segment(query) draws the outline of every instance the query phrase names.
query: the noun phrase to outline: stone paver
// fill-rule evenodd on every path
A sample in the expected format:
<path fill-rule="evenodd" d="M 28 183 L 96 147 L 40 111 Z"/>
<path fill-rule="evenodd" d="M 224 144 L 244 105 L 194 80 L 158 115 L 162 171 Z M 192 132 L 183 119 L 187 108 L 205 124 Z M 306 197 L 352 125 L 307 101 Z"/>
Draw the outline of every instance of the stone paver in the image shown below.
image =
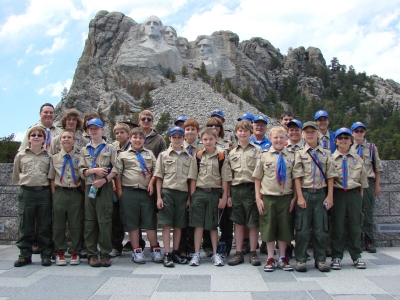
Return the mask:
<path fill-rule="evenodd" d="M 148 250 L 145 251 L 148 261 L 143 265 L 133 264 L 130 253 L 112 259 L 111 268 L 91 268 L 84 259 L 81 265 L 59 267 L 54 264 L 50 267 L 41 267 L 39 255 L 33 255 L 33 264 L 20 268 L 14 268 L 13 264 L 19 252 L 16 246 L 0 246 L 0 300 L 17 299 L 88 299 L 95 300 L 152 299 L 172 300 L 181 299 L 199 300 L 207 299 L 236 300 L 267 299 L 334 299 L 347 300 L 368 299 L 387 300 L 400 298 L 400 259 L 400 248 L 379 248 L 376 254 L 363 253 L 362 255 L 367 265 L 367 270 L 357 270 L 346 252 L 342 264 L 342 270 L 322 273 L 315 269 L 312 261 L 308 263 L 308 273 L 288 272 L 278 269 L 270 273 L 264 272 L 262 266 L 254 267 L 247 263 L 236 266 L 215 267 L 209 258 L 204 258 L 199 267 L 191 267 L 187 265 L 177 265 L 173 268 L 166 268 L 161 264 L 152 263 Z M 260 254 L 263 263 L 266 259 L 266 255 Z M 291 264 L 295 265 L 295 260 L 291 259 Z"/>

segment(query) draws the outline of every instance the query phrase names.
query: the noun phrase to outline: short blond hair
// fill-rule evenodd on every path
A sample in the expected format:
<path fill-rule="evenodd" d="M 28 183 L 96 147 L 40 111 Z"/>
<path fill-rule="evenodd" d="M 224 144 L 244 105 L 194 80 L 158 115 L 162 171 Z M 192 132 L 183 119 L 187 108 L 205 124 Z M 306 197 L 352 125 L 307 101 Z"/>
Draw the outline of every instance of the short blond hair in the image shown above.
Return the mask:
<path fill-rule="evenodd" d="M 277 126 L 276 126 L 272 128 L 271 129 L 269 133 L 269 138 L 271 138 L 273 133 L 281 133 L 285 135 L 285 136 L 287 135 L 286 131 L 283 127 Z"/>
<path fill-rule="evenodd" d="M 212 135 L 217 139 L 218 139 L 218 135 L 216 130 L 213 128 L 209 127 L 205 127 L 205 129 L 204 127 L 200 133 L 200 138 L 201 140 L 204 134 L 208 134 Z"/>
<path fill-rule="evenodd" d="M 250 130 L 251 134 L 253 133 L 253 127 L 251 122 L 247 120 L 242 120 L 238 122 L 235 127 L 235 133 L 240 129 Z"/>
<path fill-rule="evenodd" d="M 60 140 L 61 138 L 65 132 L 71 133 L 74 139 L 75 139 L 75 132 L 73 130 L 69 129 L 63 129 L 61 133 L 60 134 Z"/>
<path fill-rule="evenodd" d="M 139 121 L 142 117 L 143 116 L 151 116 L 151 117 L 154 122 L 154 117 L 153 113 L 149 110 L 144 110 L 140 112 L 139 117 Z"/>
<path fill-rule="evenodd" d="M 119 123 L 115 125 L 113 129 L 114 135 L 116 131 L 120 130 L 124 130 L 129 136 L 130 130 L 130 129 L 128 125 L 124 123 Z"/>

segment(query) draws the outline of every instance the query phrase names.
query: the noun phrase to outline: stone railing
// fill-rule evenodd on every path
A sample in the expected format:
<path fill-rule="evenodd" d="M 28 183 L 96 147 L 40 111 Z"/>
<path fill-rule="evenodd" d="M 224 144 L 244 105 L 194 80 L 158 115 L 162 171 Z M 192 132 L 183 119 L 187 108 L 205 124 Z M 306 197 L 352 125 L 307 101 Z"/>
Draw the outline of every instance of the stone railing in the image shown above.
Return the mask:
<path fill-rule="evenodd" d="M 381 233 L 377 231 L 378 224 L 400 224 L 400 161 L 382 161 L 384 170 L 381 175 L 381 195 L 376 200 L 375 210 L 376 246 L 400 246 L 400 233 Z M 0 164 L 0 231 L 4 225 L 4 232 L 0 232 L 0 244 L 14 244 L 18 237 L 18 197 L 19 187 L 11 181 L 12 175 L 12 170 L 13 164 Z"/>

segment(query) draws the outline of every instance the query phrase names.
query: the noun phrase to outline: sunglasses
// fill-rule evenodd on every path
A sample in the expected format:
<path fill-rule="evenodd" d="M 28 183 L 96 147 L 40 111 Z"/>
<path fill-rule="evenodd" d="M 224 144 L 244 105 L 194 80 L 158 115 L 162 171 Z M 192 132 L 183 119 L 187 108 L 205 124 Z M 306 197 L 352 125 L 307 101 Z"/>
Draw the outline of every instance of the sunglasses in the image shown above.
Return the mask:
<path fill-rule="evenodd" d="M 31 134 L 30 137 L 39 137 L 40 138 L 44 136 L 41 134 Z"/>
<path fill-rule="evenodd" d="M 336 138 L 339 140 L 348 140 L 351 138 L 348 136 L 340 136 Z"/>
<path fill-rule="evenodd" d="M 207 127 L 222 127 L 222 125 L 218 124 L 211 124 L 207 125 Z"/>
<path fill-rule="evenodd" d="M 362 130 L 354 130 L 355 133 L 363 133 L 366 131 Z"/>
<path fill-rule="evenodd" d="M 149 117 L 145 118 L 147 117 L 143 117 L 142 116 L 141 121 L 145 122 L 143 121 L 151 122 L 152 120 L 153 119 Z"/>

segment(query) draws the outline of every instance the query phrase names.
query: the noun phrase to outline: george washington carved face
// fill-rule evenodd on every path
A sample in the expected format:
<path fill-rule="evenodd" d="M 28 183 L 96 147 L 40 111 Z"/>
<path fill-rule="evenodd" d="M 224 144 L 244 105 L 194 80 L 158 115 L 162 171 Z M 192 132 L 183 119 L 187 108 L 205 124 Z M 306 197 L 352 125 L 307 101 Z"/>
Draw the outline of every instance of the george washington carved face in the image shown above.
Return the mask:
<path fill-rule="evenodd" d="M 154 16 L 150 16 L 142 25 L 142 30 L 145 34 L 151 38 L 157 38 L 161 36 L 161 33 L 164 28 L 163 29 L 163 25 L 161 21 L 158 17 Z"/>

